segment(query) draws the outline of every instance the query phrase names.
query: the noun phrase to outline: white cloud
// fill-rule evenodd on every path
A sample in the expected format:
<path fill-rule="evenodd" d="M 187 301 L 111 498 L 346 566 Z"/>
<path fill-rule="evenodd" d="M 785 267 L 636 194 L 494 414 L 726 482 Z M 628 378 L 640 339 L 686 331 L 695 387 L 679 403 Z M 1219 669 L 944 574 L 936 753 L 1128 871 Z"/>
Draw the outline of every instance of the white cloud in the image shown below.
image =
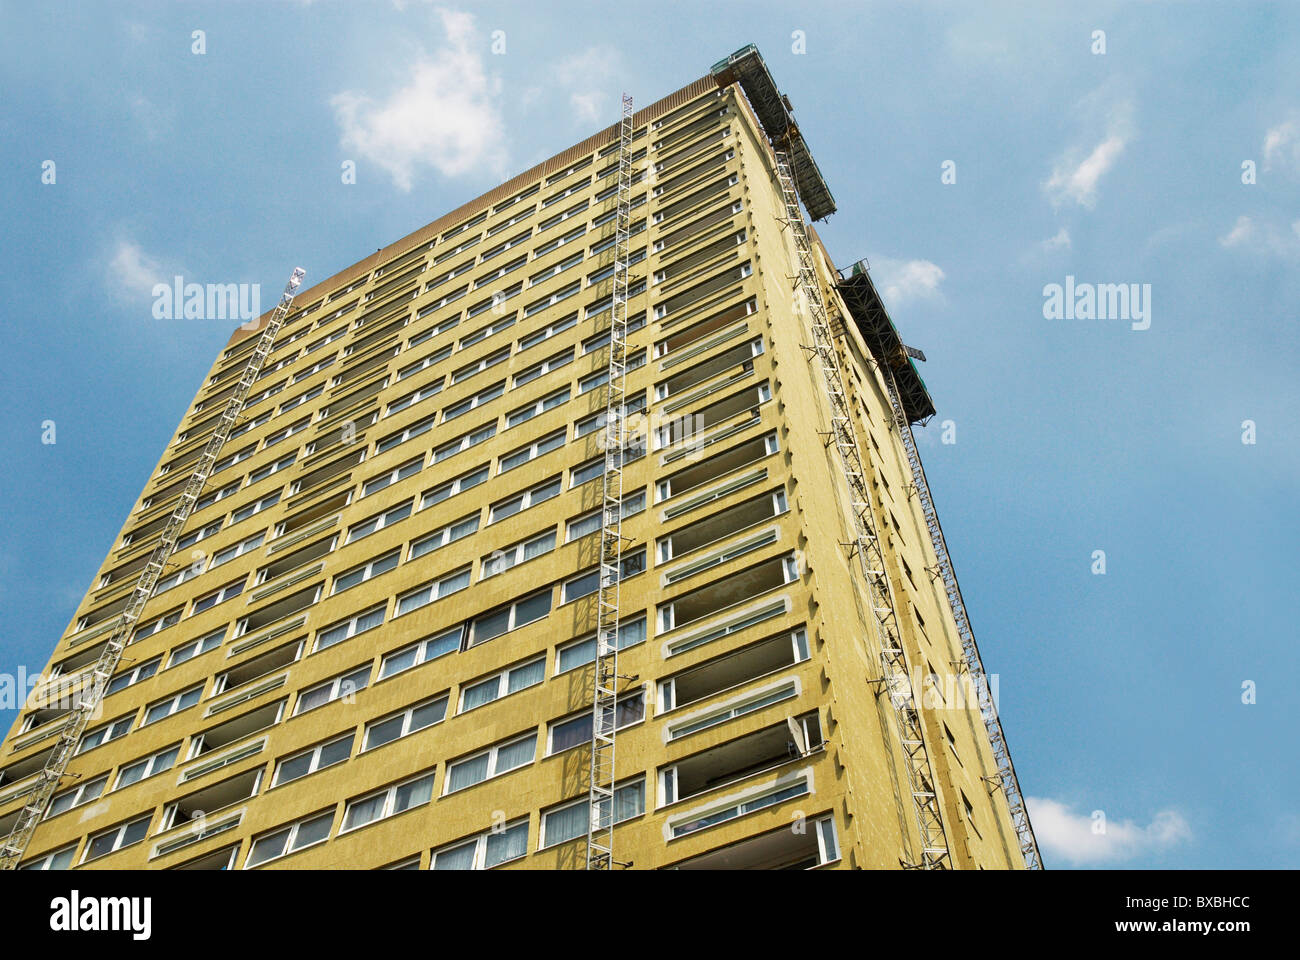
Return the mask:
<path fill-rule="evenodd" d="M 1288 258 L 1300 256 L 1300 220 L 1291 223 L 1288 228 L 1268 220 L 1258 221 L 1247 215 L 1240 215 L 1229 232 L 1218 238 L 1220 245 L 1228 249 L 1239 249 L 1252 253 Z"/>
<path fill-rule="evenodd" d="M 1042 242 L 1042 248 L 1049 251 L 1063 248 L 1067 249 L 1071 247 L 1071 239 L 1067 229 L 1063 227 L 1058 230 L 1056 235 Z"/>
<path fill-rule="evenodd" d="M 147 138 L 152 141 L 161 139 L 171 124 L 173 111 L 160 107 L 142 94 L 136 94 L 129 102 L 130 111 L 143 130 Z"/>
<path fill-rule="evenodd" d="M 1085 118 L 1082 122 L 1084 127 L 1104 128 L 1105 133 L 1088 137 L 1069 147 L 1054 162 L 1051 174 L 1042 187 L 1055 208 L 1070 203 L 1091 209 L 1096 203 L 1100 181 L 1115 165 L 1133 138 L 1132 106 L 1127 100 L 1119 100 L 1104 107 L 1100 106 L 1110 95 L 1104 88 L 1084 98 L 1076 112 Z M 1090 113 L 1100 117 L 1100 122 L 1086 119 Z"/>
<path fill-rule="evenodd" d="M 1276 166 L 1290 167 L 1300 173 L 1300 126 L 1293 120 L 1287 120 L 1268 130 L 1263 145 L 1264 169 L 1269 170 Z"/>
<path fill-rule="evenodd" d="M 1254 232 L 1252 219 L 1248 216 L 1243 215 L 1238 217 L 1232 229 L 1218 240 L 1223 247 L 1231 247 L 1240 245 L 1248 240 Z"/>
<path fill-rule="evenodd" d="M 612 87 L 617 55 L 613 48 L 606 46 L 595 46 L 560 61 L 551 72 L 558 86 L 569 90 L 569 106 L 578 121 L 588 125 L 603 120 L 608 124 L 615 122 Z"/>
<path fill-rule="evenodd" d="M 1158 811 L 1149 824 L 1142 826 L 1130 820 L 1119 821 L 1108 818 L 1103 821 L 1105 832 L 1096 832 L 1098 822 L 1093 816 L 1075 812 L 1071 806 L 1051 799 L 1028 797 L 1027 802 L 1036 838 L 1045 851 L 1074 865 L 1112 864 L 1133 859 L 1141 855 L 1159 853 L 1192 839 L 1192 831 L 1185 818 L 1174 809 Z"/>
<path fill-rule="evenodd" d="M 149 299 L 154 284 L 170 282 L 172 273 L 165 271 L 160 261 L 147 253 L 135 241 L 120 237 L 108 258 L 105 267 L 105 282 L 110 294 L 123 303 L 138 304 Z"/>
<path fill-rule="evenodd" d="M 503 175 L 506 164 L 504 127 L 500 110 L 501 81 L 488 75 L 482 53 L 472 42 L 475 30 L 472 14 L 439 9 L 438 13 L 448 43 L 432 55 L 422 54 L 404 72 L 411 80 L 380 103 L 363 93 L 343 91 L 331 99 L 341 133 L 340 146 L 382 168 L 401 191 L 411 190 L 418 168 L 429 166 L 448 178 L 486 169 Z"/>
<path fill-rule="evenodd" d="M 888 307 L 893 308 L 911 300 L 942 297 L 939 286 L 945 276 L 944 271 L 931 261 L 919 259 L 906 260 L 886 258 L 871 258 L 869 262 L 873 281 Z"/>

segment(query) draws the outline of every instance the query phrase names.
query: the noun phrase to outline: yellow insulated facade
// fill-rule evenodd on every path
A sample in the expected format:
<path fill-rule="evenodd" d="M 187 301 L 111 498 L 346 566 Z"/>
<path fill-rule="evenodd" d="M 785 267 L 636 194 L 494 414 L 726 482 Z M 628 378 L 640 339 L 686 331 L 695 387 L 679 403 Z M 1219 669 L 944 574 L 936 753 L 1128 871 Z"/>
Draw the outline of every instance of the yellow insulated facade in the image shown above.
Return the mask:
<path fill-rule="evenodd" d="M 22 864 L 24 868 L 287 869 L 323 868 L 550 869 L 584 867 L 604 408 L 618 135 L 612 127 L 299 295 L 201 500 Z M 615 859 L 638 869 L 900 868 L 919 841 L 897 735 L 882 695 L 860 568 L 851 559 L 845 480 L 827 436 L 830 409 L 791 280 L 798 268 L 769 143 L 739 88 L 702 79 L 634 116 L 627 399 L 633 441 L 626 454 L 617 763 Z M 953 868 L 1021 868 L 1023 862 L 974 695 L 962 684 L 962 651 L 934 558 L 881 376 L 852 320 L 834 326 L 913 679 Z M 257 338 L 240 330 L 213 366 L 0 752 L 0 835 L 7 835 L 71 705 L 62 692 L 92 665 Z M 816 246 L 817 269 L 832 318 L 848 319 L 828 256 Z"/>

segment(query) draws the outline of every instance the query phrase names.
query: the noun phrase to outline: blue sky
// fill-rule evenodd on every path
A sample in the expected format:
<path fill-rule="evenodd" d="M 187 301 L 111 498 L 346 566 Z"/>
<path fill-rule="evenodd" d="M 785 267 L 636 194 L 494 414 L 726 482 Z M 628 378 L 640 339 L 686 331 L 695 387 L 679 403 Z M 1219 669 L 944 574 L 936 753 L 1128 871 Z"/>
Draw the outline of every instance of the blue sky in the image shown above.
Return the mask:
<path fill-rule="evenodd" d="M 818 231 L 840 265 L 868 256 L 896 324 L 930 359 L 921 367 L 939 413 L 917 436 L 987 668 L 998 675 L 1004 724 L 1048 866 L 1300 866 L 1300 780 L 1289 730 L 1297 715 L 1297 534 L 1300 194 L 1300 9 L 1286 4 L 1045 6 L 702 4 L 302 4 L 0 5 L 0 200 L 4 213 L 4 397 L 0 598 L 7 628 L 0 673 L 40 670 L 232 324 L 152 318 L 150 287 L 179 273 L 196 282 L 260 282 L 267 307 L 295 264 L 315 283 L 615 120 L 620 89 L 646 104 L 704 75 L 716 60 L 754 41 L 787 95 L 840 208 Z M 1150 328 L 1121 319 L 1044 319 L 1044 286 L 1076 283 L 1150 285 Z M 356 163 L 356 183 L 342 183 L 341 163 Z M 41 443 L 44 421 L 55 421 L 55 444 Z M 55 183 L 42 183 L 43 161 L 55 161 Z M 1093 834 L 1094 811 L 1104 811 L 1107 832 Z M 1105 551 L 1105 575 L 1092 573 L 1096 550 Z"/>

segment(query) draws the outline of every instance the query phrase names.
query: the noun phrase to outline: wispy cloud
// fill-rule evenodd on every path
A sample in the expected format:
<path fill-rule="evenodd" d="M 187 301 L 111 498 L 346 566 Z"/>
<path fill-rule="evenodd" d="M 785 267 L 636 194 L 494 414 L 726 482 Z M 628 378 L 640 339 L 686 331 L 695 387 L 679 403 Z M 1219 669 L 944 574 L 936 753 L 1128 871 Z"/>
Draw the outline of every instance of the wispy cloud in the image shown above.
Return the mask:
<path fill-rule="evenodd" d="M 589 124 L 604 120 L 612 123 L 613 97 L 611 90 L 617 59 L 616 50 L 607 46 L 595 46 L 560 61 L 552 72 L 558 86 L 568 90 L 569 106 L 578 122 Z"/>
<path fill-rule="evenodd" d="M 1289 119 L 1269 129 L 1265 136 L 1263 147 L 1264 169 L 1284 168 L 1300 175 L 1300 124 L 1293 119 Z"/>
<path fill-rule="evenodd" d="M 1049 251 L 1060 249 L 1067 249 L 1071 247 L 1071 238 L 1068 231 L 1065 227 L 1061 227 L 1054 236 L 1041 242 L 1041 246 L 1044 250 Z"/>
<path fill-rule="evenodd" d="M 1287 258 L 1300 256 L 1300 219 L 1285 227 L 1268 220 L 1259 220 L 1247 215 L 1240 215 L 1228 232 L 1218 238 L 1220 245 L 1226 249 L 1236 249 L 1252 253 Z"/>
<path fill-rule="evenodd" d="M 1126 99 L 1110 100 L 1113 95 L 1101 89 L 1083 100 L 1077 112 L 1084 117 L 1095 115 L 1096 119 L 1083 121 L 1084 129 L 1091 127 L 1105 132 L 1082 137 L 1063 151 L 1054 162 L 1049 176 L 1042 188 L 1055 208 L 1071 204 L 1091 209 L 1096 205 L 1101 180 L 1116 164 L 1135 135 L 1132 104 Z"/>
<path fill-rule="evenodd" d="M 331 99 L 340 131 L 341 147 L 383 169 L 402 192 L 411 190 L 420 167 L 431 167 L 449 178 L 485 169 L 503 175 L 507 161 L 503 120 L 500 112 L 501 82 L 488 74 L 482 50 L 474 43 L 475 21 L 471 14 L 439 8 L 438 15 L 447 40 L 445 46 L 431 55 L 422 53 L 404 71 L 411 81 L 381 101 L 356 91 L 343 91 Z"/>
<path fill-rule="evenodd" d="M 104 268 L 105 287 L 113 298 L 122 304 L 137 305 L 147 302 L 154 285 L 161 282 L 169 282 L 172 274 L 165 270 L 160 260 L 146 252 L 138 243 L 127 237 L 119 237 L 106 258 Z"/>
<path fill-rule="evenodd" d="M 945 277 L 944 271 L 932 261 L 921 259 L 870 258 L 870 267 L 873 281 L 884 299 L 887 307 L 895 308 L 911 300 L 941 298 L 940 284 Z"/>
<path fill-rule="evenodd" d="M 1173 809 L 1160 810 L 1147 825 L 1140 825 L 1131 820 L 1097 819 L 1090 815 L 1076 812 L 1072 806 L 1051 799 L 1028 797 L 1027 802 L 1037 840 L 1047 853 L 1076 866 L 1122 863 L 1143 855 L 1163 852 L 1192 839 L 1192 830 L 1183 815 Z"/>

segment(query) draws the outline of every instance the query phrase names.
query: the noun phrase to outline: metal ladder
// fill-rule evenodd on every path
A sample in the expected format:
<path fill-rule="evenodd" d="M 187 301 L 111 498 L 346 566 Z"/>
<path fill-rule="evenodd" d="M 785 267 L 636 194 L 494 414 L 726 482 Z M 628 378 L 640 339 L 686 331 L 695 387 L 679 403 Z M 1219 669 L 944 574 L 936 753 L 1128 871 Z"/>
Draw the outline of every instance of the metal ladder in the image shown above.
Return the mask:
<path fill-rule="evenodd" d="M 786 221 L 791 228 L 799 260 L 798 285 L 810 314 L 816 354 L 831 407 L 832 435 L 848 482 L 855 536 L 854 551 L 859 559 L 869 591 L 868 601 L 879 645 L 882 691 L 887 693 L 894 712 L 898 740 L 902 750 L 921 847 L 919 858 L 911 849 L 910 837 L 904 833 L 905 866 L 927 869 L 945 869 L 951 865 L 938 797 L 898 624 L 897 608 L 875 527 L 869 491 L 841 377 L 836 350 L 813 261 L 812 248 L 798 198 L 788 154 L 779 148 L 775 153 L 777 172 L 785 207 Z"/>
<path fill-rule="evenodd" d="M 979 706 L 998 771 L 998 782 L 1004 792 L 1027 869 L 1042 869 L 1041 857 L 1023 799 L 985 672 L 933 503 L 925 474 L 903 406 L 892 369 L 881 361 L 879 365 L 887 386 L 893 415 L 910 465 L 914 488 L 918 495 L 938 566 L 961 641 L 966 665 L 977 694 Z"/>
<path fill-rule="evenodd" d="M 631 149 L 633 118 L 633 99 L 624 93 L 620 126 L 614 263 L 604 437 L 604 460 L 599 580 L 597 607 L 596 655 L 593 682 L 593 706 L 589 780 L 589 825 L 587 837 L 586 870 L 611 870 L 614 866 L 613 852 L 615 767 L 618 685 L 618 640 L 622 551 L 623 471 L 626 437 L 624 401 L 627 357 L 627 332 L 628 268 L 632 174 Z"/>
<path fill-rule="evenodd" d="M 108 682 L 117 667 L 128 640 L 145 607 L 195 503 L 212 472 L 212 468 L 285 319 L 305 272 L 296 267 L 259 339 L 233 394 L 227 399 L 226 406 L 158 542 L 140 574 L 119 619 L 89 677 L 89 683 L 77 695 L 75 704 L 12 830 L 0 849 L 0 870 L 16 869 L 63 776 L 89 721 L 101 703 Z"/>

